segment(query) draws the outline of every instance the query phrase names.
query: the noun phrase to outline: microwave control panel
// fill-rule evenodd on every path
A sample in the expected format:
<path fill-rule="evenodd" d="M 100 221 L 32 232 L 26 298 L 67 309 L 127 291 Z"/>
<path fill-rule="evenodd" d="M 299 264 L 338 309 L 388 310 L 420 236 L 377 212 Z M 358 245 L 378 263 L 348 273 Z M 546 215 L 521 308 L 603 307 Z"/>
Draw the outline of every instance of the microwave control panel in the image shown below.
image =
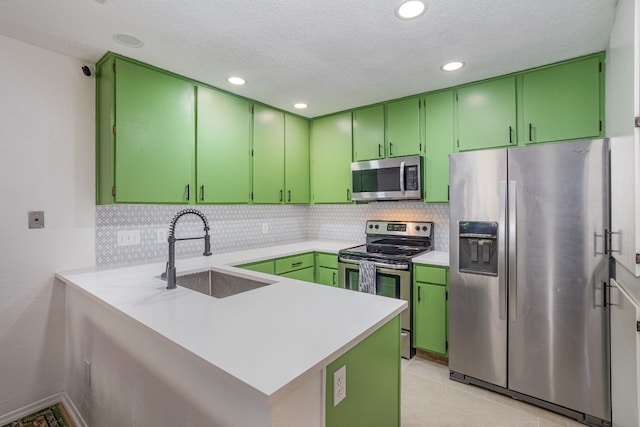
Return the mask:
<path fill-rule="evenodd" d="M 406 167 L 405 174 L 405 190 L 415 191 L 420 189 L 419 186 L 419 175 L 417 166 L 410 166 Z"/>

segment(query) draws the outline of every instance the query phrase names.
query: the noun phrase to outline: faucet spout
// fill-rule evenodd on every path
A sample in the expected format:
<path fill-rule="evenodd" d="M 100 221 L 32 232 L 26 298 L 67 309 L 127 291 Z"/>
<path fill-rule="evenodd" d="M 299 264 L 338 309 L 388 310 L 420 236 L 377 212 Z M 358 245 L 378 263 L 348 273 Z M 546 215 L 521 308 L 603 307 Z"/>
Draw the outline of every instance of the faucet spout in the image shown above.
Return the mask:
<path fill-rule="evenodd" d="M 169 230 L 168 243 L 168 260 L 166 270 L 167 289 L 176 289 L 176 283 L 175 250 L 175 241 L 184 240 L 204 239 L 204 250 L 203 255 L 208 256 L 212 255 L 210 245 L 209 225 L 206 216 L 198 210 L 190 208 L 178 212 L 171 221 Z M 175 229 L 177 221 L 182 217 L 191 214 L 198 216 L 203 221 L 204 227 L 204 236 L 199 237 L 179 238 L 175 238 Z"/>

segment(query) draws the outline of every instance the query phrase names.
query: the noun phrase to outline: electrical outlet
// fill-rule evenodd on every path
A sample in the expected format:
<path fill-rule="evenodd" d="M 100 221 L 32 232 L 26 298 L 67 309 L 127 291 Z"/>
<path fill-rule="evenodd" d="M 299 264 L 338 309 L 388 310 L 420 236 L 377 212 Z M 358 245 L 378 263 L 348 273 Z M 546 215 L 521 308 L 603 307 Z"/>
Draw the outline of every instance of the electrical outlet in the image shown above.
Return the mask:
<path fill-rule="evenodd" d="M 141 237 L 140 230 L 125 230 L 117 232 L 117 239 L 116 246 L 122 246 L 139 245 L 141 242 Z"/>
<path fill-rule="evenodd" d="M 346 365 L 344 365 L 333 373 L 333 407 L 337 406 L 340 402 L 346 398 Z"/>
<path fill-rule="evenodd" d="M 268 223 L 262 223 L 262 232 L 263 234 L 267 234 L 268 232 Z"/>
<path fill-rule="evenodd" d="M 168 240 L 168 230 L 166 229 L 157 229 L 155 230 L 156 234 L 156 242 L 159 243 L 166 243 Z"/>

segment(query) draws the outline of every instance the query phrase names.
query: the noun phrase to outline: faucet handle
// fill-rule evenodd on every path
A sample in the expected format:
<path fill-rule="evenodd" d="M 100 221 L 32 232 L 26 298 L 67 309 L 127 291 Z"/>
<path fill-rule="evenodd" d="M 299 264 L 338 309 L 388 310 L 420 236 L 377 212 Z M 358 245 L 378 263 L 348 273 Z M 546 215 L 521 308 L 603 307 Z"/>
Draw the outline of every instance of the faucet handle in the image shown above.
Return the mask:
<path fill-rule="evenodd" d="M 206 233 L 205 231 L 204 242 L 205 247 L 204 249 L 203 256 L 211 256 L 212 254 L 210 246 L 210 236 L 207 231 Z"/>
<path fill-rule="evenodd" d="M 160 275 L 161 280 L 166 280 L 167 278 L 168 271 L 169 265 L 169 263 L 167 262 L 165 267 L 165 271 Z"/>

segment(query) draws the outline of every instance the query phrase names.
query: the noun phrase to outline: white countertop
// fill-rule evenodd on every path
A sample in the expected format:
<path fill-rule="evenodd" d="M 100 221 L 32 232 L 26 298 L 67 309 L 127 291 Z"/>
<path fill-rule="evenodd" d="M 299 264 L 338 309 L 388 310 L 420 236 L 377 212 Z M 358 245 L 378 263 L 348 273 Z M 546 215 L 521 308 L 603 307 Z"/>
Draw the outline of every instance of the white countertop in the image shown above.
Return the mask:
<path fill-rule="evenodd" d="M 89 270 L 58 273 L 57 277 L 97 301 L 130 317 L 259 391 L 272 400 L 291 390 L 287 386 L 300 377 L 316 373 L 402 311 L 408 305 L 405 301 L 345 290 L 236 268 L 231 265 L 313 251 L 337 253 L 339 249 L 354 245 L 342 242 L 309 241 L 187 259 L 176 260 L 178 273 L 192 270 L 212 268 L 236 275 L 275 282 L 268 286 L 221 299 L 217 299 L 185 288 L 167 290 L 165 282 L 156 278 L 165 268 L 165 262 L 104 270 Z"/>
<path fill-rule="evenodd" d="M 439 251 L 432 251 L 422 255 L 421 255 L 412 259 L 412 263 L 434 265 L 448 267 L 449 265 L 449 252 Z"/>

